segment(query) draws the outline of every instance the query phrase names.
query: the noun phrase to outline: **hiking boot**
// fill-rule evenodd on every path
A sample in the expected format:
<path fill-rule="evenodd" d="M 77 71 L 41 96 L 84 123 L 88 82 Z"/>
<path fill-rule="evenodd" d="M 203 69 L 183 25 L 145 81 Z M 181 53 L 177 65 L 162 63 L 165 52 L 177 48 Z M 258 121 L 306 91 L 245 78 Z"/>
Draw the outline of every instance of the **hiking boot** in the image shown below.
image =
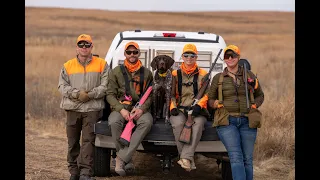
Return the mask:
<path fill-rule="evenodd" d="M 79 175 L 71 175 L 69 180 L 79 180 L 80 176 L 79 178 Z"/>
<path fill-rule="evenodd" d="M 129 173 L 133 173 L 134 171 L 134 165 L 132 159 L 127 163 L 126 163 L 125 167 L 125 171 Z"/>
<path fill-rule="evenodd" d="M 191 172 L 191 165 L 190 160 L 181 158 L 177 163 L 180 165 L 181 165 L 181 167 L 185 169 L 185 170 L 189 172 L 190 170 Z"/>
<path fill-rule="evenodd" d="M 79 179 L 80 180 L 94 180 L 96 179 L 87 175 L 81 175 Z"/>
<path fill-rule="evenodd" d="M 125 166 L 125 162 L 119 157 L 117 155 L 116 160 L 115 172 L 119 175 L 122 176 L 126 176 Z"/>

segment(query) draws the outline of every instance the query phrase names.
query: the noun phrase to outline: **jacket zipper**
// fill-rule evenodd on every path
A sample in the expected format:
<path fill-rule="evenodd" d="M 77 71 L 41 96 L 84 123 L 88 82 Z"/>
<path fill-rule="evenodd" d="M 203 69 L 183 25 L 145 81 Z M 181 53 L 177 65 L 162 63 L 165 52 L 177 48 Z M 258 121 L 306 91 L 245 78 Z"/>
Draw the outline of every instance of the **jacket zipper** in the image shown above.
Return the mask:
<path fill-rule="evenodd" d="M 84 67 L 84 83 L 83 81 L 84 85 L 83 83 L 83 88 L 86 89 L 86 68 L 87 64 L 85 64 Z"/>

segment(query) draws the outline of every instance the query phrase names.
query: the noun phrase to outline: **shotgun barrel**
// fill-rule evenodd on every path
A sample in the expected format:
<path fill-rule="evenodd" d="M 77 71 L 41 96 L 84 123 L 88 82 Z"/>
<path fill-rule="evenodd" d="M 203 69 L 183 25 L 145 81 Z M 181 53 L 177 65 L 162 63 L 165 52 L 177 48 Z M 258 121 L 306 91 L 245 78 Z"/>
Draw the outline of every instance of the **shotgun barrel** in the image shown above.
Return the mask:
<path fill-rule="evenodd" d="M 249 96 L 248 89 L 248 85 L 247 70 L 246 63 L 243 64 L 244 68 L 244 81 L 245 87 L 246 99 L 246 103 L 247 109 L 250 109 L 249 102 L 249 98 L 248 94 Z"/>

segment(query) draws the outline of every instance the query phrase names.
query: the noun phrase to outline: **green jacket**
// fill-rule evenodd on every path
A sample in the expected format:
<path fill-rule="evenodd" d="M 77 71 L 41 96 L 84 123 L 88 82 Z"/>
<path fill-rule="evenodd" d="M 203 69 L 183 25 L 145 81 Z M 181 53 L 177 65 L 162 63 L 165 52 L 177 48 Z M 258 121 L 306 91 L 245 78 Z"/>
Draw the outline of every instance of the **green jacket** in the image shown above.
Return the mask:
<path fill-rule="evenodd" d="M 123 108 L 129 110 L 127 111 L 131 111 L 132 108 L 139 99 L 140 90 L 140 86 L 139 83 L 134 82 L 130 81 L 133 79 L 139 82 L 140 80 L 140 69 L 135 72 L 131 74 L 125 67 L 125 69 L 128 75 L 129 82 L 130 82 L 130 87 L 132 99 L 132 105 L 128 106 L 119 102 L 120 98 L 124 97 L 126 91 L 125 88 L 125 80 L 121 70 L 120 65 L 110 71 L 108 78 L 107 90 L 106 94 L 107 94 L 106 98 L 113 112 L 114 111 L 120 112 Z M 144 93 L 146 89 L 146 85 L 153 80 L 152 72 L 147 68 L 144 67 L 144 80 L 143 91 Z M 148 111 L 152 103 L 152 93 L 151 93 L 145 102 L 141 107 L 144 113 Z"/>
<path fill-rule="evenodd" d="M 234 85 L 233 78 L 229 76 L 227 72 L 227 68 L 226 67 L 222 73 L 224 76 L 222 87 L 222 91 L 223 103 L 224 106 L 228 112 L 239 113 L 247 113 L 250 111 L 247 109 L 246 102 L 245 87 L 244 83 L 243 72 L 244 68 L 240 66 L 240 71 L 238 76 L 240 80 L 240 86 L 238 89 L 238 93 L 236 90 Z M 208 95 L 209 100 L 218 100 L 218 84 L 219 78 L 221 73 L 219 73 L 214 76 L 212 81 L 211 84 Z M 257 108 L 262 105 L 262 104 L 264 100 L 264 93 L 259 82 L 260 81 L 256 81 L 258 86 L 254 91 L 254 103 L 256 104 Z M 256 78 L 253 73 L 249 70 L 248 77 L 255 79 Z M 250 101 L 250 97 L 249 95 L 249 99 Z M 248 86 L 250 86 L 249 83 Z"/>

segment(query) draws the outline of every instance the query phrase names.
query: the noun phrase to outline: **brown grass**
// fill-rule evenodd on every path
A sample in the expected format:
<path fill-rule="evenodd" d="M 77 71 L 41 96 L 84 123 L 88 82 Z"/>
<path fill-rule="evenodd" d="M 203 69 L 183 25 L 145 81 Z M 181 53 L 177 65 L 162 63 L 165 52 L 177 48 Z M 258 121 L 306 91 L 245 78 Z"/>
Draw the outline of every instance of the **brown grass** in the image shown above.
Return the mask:
<path fill-rule="evenodd" d="M 294 179 L 295 139 L 295 118 L 294 114 L 295 110 L 294 104 L 295 98 L 294 70 L 295 66 L 295 34 L 294 13 L 290 12 L 221 12 L 189 13 L 123 12 L 116 12 L 96 10 L 82 10 L 47 8 L 25 8 L 26 27 L 25 36 L 26 59 L 25 63 L 26 77 L 25 91 L 26 103 L 26 119 L 45 119 L 43 124 L 36 121 L 29 122 L 27 127 L 32 129 L 40 135 L 42 128 L 45 133 L 48 129 L 59 132 L 58 136 L 65 138 L 64 130 L 60 132 L 66 114 L 59 107 L 61 97 L 57 90 L 58 78 L 62 64 L 75 56 L 75 41 L 78 34 L 87 33 L 92 35 L 95 43 L 94 52 L 104 57 L 113 38 L 120 31 L 137 29 L 148 30 L 171 30 L 212 32 L 220 35 L 224 38 L 227 44 L 235 44 L 240 47 L 243 58 L 247 58 L 251 62 L 253 72 L 257 73 L 265 94 L 265 101 L 261 108 L 264 117 L 263 126 L 259 129 L 255 151 L 255 167 L 257 179 Z M 28 167 L 35 166 L 37 161 L 33 158 L 31 165 L 27 160 Z M 67 173 L 67 168 L 65 167 L 63 173 Z M 54 179 L 52 176 L 47 179 Z M 27 134 L 32 131 L 27 130 Z"/>

